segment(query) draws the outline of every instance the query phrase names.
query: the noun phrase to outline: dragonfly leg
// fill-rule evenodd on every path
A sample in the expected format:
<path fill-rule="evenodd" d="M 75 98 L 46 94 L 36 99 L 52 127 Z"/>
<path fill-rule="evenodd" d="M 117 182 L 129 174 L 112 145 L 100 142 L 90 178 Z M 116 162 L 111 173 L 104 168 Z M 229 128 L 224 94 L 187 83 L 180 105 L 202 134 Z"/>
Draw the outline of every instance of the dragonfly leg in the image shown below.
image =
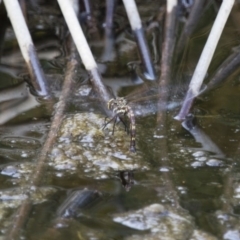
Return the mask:
<path fill-rule="evenodd" d="M 120 121 L 122 122 L 125 128 L 125 130 L 127 133 L 128 135 L 129 133 L 129 129 L 127 123 L 124 119 L 122 119 L 124 118 L 119 116 Z"/>
<path fill-rule="evenodd" d="M 115 126 L 117 121 L 118 115 L 117 113 L 114 118 L 113 128 L 112 133 L 113 136 L 114 134 Z"/>
<path fill-rule="evenodd" d="M 105 119 L 105 123 L 102 128 L 102 129 L 106 129 L 105 128 L 108 124 L 114 120 L 114 127 L 116 122 L 117 116 L 117 114 L 113 116 L 110 120 L 106 122 L 106 117 Z"/>

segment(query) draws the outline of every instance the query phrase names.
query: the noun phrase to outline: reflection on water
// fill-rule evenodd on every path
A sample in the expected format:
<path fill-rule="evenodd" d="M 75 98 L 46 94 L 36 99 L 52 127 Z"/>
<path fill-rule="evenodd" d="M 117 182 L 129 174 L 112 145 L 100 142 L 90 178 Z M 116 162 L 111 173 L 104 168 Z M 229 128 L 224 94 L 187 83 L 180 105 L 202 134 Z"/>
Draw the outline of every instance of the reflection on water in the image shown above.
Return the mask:
<path fill-rule="evenodd" d="M 8 27 L 5 35 L 0 67 L 0 103 L 0 134 L 0 196 L 1 236 L 14 224 L 12 217 L 25 198 L 34 192 L 32 209 L 22 236 L 28 239 L 189 239 L 239 239 L 239 152 L 239 79 L 238 74 L 229 76 L 228 81 L 216 90 L 205 95 L 196 101 L 193 110 L 197 120 L 197 124 L 188 119 L 182 124 L 173 120 L 185 93 L 185 89 L 206 37 L 206 31 L 212 23 L 212 14 L 218 3 L 209 7 L 195 34 L 186 49 L 181 62 L 175 62 L 174 69 L 179 69 L 172 76 L 171 86 L 165 91 L 171 91 L 167 112 L 166 131 L 159 134 L 156 119 L 156 113 L 163 110 L 157 102 L 158 95 L 156 82 L 149 83 L 142 72 L 142 66 L 139 60 L 135 42 L 128 25 L 122 4 L 119 2 L 116 8 L 114 27 L 114 41 L 105 43 L 101 27 L 98 41 L 90 37 L 94 34 L 87 30 L 90 43 L 104 78 L 105 84 L 111 87 L 115 95 L 125 96 L 136 115 L 136 153 L 129 153 L 129 137 L 122 124 L 117 124 L 114 137 L 111 133 L 111 127 L 102 130 L 105 117 L 100 108 L 98 99 L 88 82 L 88 76 L 84 69 L 79 69 L 75 87 L 69 99 L 65 118 L 47 162 L 47 168 L 42 180 L 42 187 L 25 189 L 25 186 L 31 185 L 31 176 L 36 166 L 36 160 L 47 135 L 54 109 L 46 100 L 37 99 L 31 95 L 25 82 L 28 78 L 27 70 L 22 59 L 12 29 Z M 56 102 L 59 96 L 67 59 L 64 40 L 68 34 L 58 9 L 54 4 L 41 3 L 30 1 L 29 10 L 29 23 L 42 66 L 49 82 Z M 156 1 L 137 1 L 147 34 L 150 51 L 153 56 L 157 73 L 160 56 L 159 43 L 162 37 L 162 20 L 158 14 L 160 3 Z M 230 51 L 235 41 L 235 28 L 230 19 L 220 46 L 227 46 L 224 51 Z M 104 3 L 93 3 L 98 21 L 103 23 Z M 216 70 L 223 55 L 217 53 L 209 72 L 209 77 Z M 39 10 L 44 14 L 36 14 Z M 66 215 L 71 217 L 63 220 Z M 84 19 L 82 14 L 79 19 Z"/>

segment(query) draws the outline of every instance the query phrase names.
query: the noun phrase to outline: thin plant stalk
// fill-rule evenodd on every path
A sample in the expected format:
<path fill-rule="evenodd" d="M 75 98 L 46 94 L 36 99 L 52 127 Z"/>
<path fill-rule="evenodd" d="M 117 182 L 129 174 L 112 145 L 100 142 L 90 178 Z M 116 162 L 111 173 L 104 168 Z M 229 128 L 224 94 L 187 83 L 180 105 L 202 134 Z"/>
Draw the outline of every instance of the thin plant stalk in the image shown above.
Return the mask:
<path fill-rule="evenodd" d="M 79 0 L 70 0 L 74 10 L 77 16 L 78 16 L 78 15 L 80 11 L 80 9 Z"/>
<path fill-rule="evenodd" d="M 226 174 L 224 178 L 225 180 L 223 184 L 223 192 L 222 199 L 224 199 L 224 201 L 222 201 L 222 208 L 221 208 L 223 213 L 232 214 L 232 212 L 234 212 L 233 208 L 234 208 L 232 201 L 232 200 L 234 197 L 234 192 L 233 194 L 234 188 L 233 190 L 234 182 L 239 181 L 234 178 L 236 173 L 233 171 L 235 170 L 233 166 L 234 165 L 230 165 L 227 169 Z"/>
<path fill-rule="evenodd" d="M 37 161 L 35 170 L 32 175 L 30 184 L 31 191 L 29 188 L 29 192 L 34 191 L 34 188 L 40 186 L 43 178 L 47 158 L 57 137 L 57 133 L 62 121 L 64 115 L 64 111 L 66 106 L 66 102 L 68 97 L 71 93 L 73 79 L 76 79 L 77 70 L 80 66 L 77 60 L 76 52 L 74 47 L 71 47 L 71 52 L 70 59 L 67 64 L 67 68 L 64 82 L 61 95 L 57 104 L 56 103 L 55 112 L 53 118 L 48 135 L 39 155 Z M 27 221 L 32 208 L 32 203 L 28 197 L 26 200 L 24 200 L 14 219 L 14 223 L 13 223 L 12 227 L 8 233 L 6 239 L 16 239 L 24 225 Z"/>
<path fill-rule="evenodd" d="M 141 58 L 142 61 L 145 69 L 145 74 L 147 79 L 151 80 L 155 80 L 156 79 L 156 75 L 153 64 L 151 58 L 144 32 L 139 14 L 137 8 L 136 4 L 134 0 L 123 0 L 123 1 L 127 14 L 131 27 L 136 39 L 138 46 Z"/>
<path fill-rule="evenodd" d="M 199 95 L 200 89 L 203 81 L 206 74 L 214 53 L 218 42 L 222 32 L 231 10 L 235 1 L 233 0 L 224 0 L 221 6 L 210 33 L 198 63 L 189 86 L 187 93 L 183 102 L 183 104 L 179 113 L 175 118 L 177 120 L 184 120 L 186 116 L 189 112 L 195 97 Z"/>
<path fill-rule="evenodd" d="M 158 87 L 159 91 L 158 108 L 161 109 L 165 109 L 167 108 L 162 106 L 167 105 L 168 97 L 168 91 L 166 90 L 169 85 L 171 76 L 171 66 L 174 47 L 176 40 L 175 36 L 176 28 L 176 22 L 177 16 L 176 12 L 177 8 L 177 0 L 168 0 L 167 3 L 167 7 L 165 25 L 165 31 L 164 40 L 162 48 L 162 56 L 160 68 L 161 69 L 161 73 Z M 157 119 L 158 125 L 164 125 L 164 122 L 166 118 L 166 112 L 164 111 L 159 111 L 158 114 Z"/>
<path fill-rule="evenodd" d="M 105 36 L 112 37 L 113 35 L 113 19 L 114 13 L 116 2 L 116 0 L 107 0 L 106 3 L 106 11 L 105 28 Z"/>
<path fill-rule="evenodd" d="M 92 11 L 91 6 L 89 0 L 83 0 L 85 8 L 85 13 L 86 11 L 87 15 L 90 15 L 91 17 Z"/>
<path fill-rule="evenodd" d="M 74 10 L 73 5 L 69 2 L 71 1 L 58 0 L 59 5 L 62 11 L 64 17 L 77 48 L 82 60 L 86 70 L 90 71 L 95 68 L 97 68 L 97 65 L 91 51 L 83 32 L 81 26 L 80 26 Z"/>
<path fill-rule="evenodd" d="M 191 35 L 195 29 L 199 20 L 202 15 L 203 7 L 206 1 L 204 0 L 195 0 L 189 16 L 187 21 L 184 26 L 184 28 L 178 41 L 176 49 L 177 51 L 176 55 L 179 57 L 179 56 L 182 52 Z"/>
<path fill-rule="evenodd" d="M 166 111 L 165 111 L 168 99 L 168 93 L 166 90 L 168 85 L 169 85 L 171 73 L 171 65 L 173 53 L 175 42 L 176 22 L 177 16 L 176 12 L 177 8 L 177 0 L 168 0 L 166 8 L 165 31 L 164 40 L 162 48 L 161 70 L 161 74 L 158 85 L 158 89 L 159 95 L 158 104 L 157 127 L 155 131 L 156 135 L 160 136 L 157 142 L 157 148 L 161 149 L 158 156 L 159 162 L 165 168 L 170 168 L 169 153 L 167 135 L 167 115 Z M 168 193 L 171 197 L 172 203 L 176 208 L 180 208 L 179 198 L 172 180 L 172 175 L 169 171 L 162 173 Z"/>
<path fill-rule="evenodd" d="M 91 1 L 89 0 L 83 0 L 86 14 L 87 18 L 86 16 L 86 21 L 88 29 L 89 29 L 88 33 L 97 40 L 101 39 L 100 38 L 99 32 L 97 26 L 97 22 L 95 17 L 93 13 L 93 10 L 91 5 Z"/>
<path fill-rule="evenodd" d="M 99 95 L 100 99 L 104 105 L 105 106 L 110 99 L 111 97 L 104 85 L 103 85 L 101 76 L 98 70 L 97 65 L 89 46 L 77 18 L 76 14 L 70 1 L 64 0 L 58 0 L 58 2 L 68 27 L 73 39 L 74 43 L 75 43 L 83 63 L 86 69 L 90 74 L 91 78 L 90 79 L 93 85 L 93 86 Z M 108 114 L 110 113 L 105 109 Z"/>
<path fill-rule="evenodd" d="M 205 94 L 211 90 L 218 87 L 226 80 L 227 80 L 229 76 L 239 69 L 240 61 L 240 52 L 235 52 L 229 56 L 218 68 L 216 71 L 216 72 L 204 89 L 201 93 L 200 91 L 200 95 Z"/>
<path fill-rule="evenodd" d="M 36 94 L 40 96 L 47 96 L 50 94 L 47 82 L 43 72 L 40 65 L 30 34 L 23 15 L 19 4 L 18 0 L 3 0 L 10 20 L 17 38 L 20 49 L 24 59 L 27 65 L 31 78 L 31 83 L 33 87 Z"/>
<path fill-rule="evenodd" d="M 113 31 L 113 19 L 116 2 L 116 0 L 107 0 L 106 3 L 106 10 L 105 27 L 104 25 L 105 33 L 104 46 L 104 50 L 102 54 L 101 59 L 103 62 L 112 61 L 116 58 L 116 53 L 114 47 L 115 42 L 113 41 L 115 40 L 114 37 L 115 37 Z"/>

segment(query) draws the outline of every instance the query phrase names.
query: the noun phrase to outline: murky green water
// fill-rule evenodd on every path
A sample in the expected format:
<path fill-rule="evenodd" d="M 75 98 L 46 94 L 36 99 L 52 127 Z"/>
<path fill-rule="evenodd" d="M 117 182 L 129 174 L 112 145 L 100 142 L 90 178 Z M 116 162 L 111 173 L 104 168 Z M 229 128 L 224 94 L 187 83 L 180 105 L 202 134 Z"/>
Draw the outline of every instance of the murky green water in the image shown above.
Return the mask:
<path fill-rule="evenodd" d="M 62 126 L 58 132 L 58 136 L 47 159 L 40 187 L 36 188 L 32 185 L 32 179 L 36 172 L 37 161 L 50 127 L 53 110 L 49 107 L 37 105 L 30 98 L 33 107 L 12 117 L 10 113 L 20 111 L 23 102 L 30 100 L 26 97 L 18 97 L 15 101 L 3 100 L 0 106 L 1 111 L 0 142 L 0 183 L 0 238 L 9 237 L 15 227 L 17 211 L 29 198 L 32 204 L 17 238 L 24 239 L 240 239 L 239 224 L 239 199 L 240 195 L 239 174 L 240 111 L 239 106 L 239 74 L 235 72 L 217 89 L 196 100 L 192 112 L 196 115 L 197 125 L 191 128 L 191 122 L 185 122 L 184 126 L 173 118 L 177 113 L 193 71 L 218 7 L 217 3 L 209 6 L 185 49 L 184 57 L 173 66 L 177 73 L 172 73 L 171 96 L 165 124 L 161 127 L 165 132 L 159 131 L 157 120 L 156 97 L 147 97 L 146 90 L 141 90 L 130 103 L 136 115 L 136 143 L 137 153 L 129 153 L 130 138 L 121 124 L 117 124 L 114 136 L 111 134 L 112 126 L 102 129 L 106 117 L 98 105 L 98 101 L 89 96 L 90 89 L 86 72 L 82 68 L 79 72 L 79 78 L 70 98 Z M 102 37 L 96 41 L 88 31 L 88 37 L 100 68 L 103 73 L 105 83 L 123 95 L 145 86 L 155 93 L 156 84 L 135 77 L 135 84 L 131 79 L 134 67 L 140 69 L 138 73 L 142 77 L 141 68 L 135 44 L 123 8 L 119 2 L 115 16 L 116 20 L 115 25 L 117 35 L 114 56 L 104 54 Z M 29 24 L 42 66 L 58 99 L 67 59 L 63 43 L 66 33 L 57 4 L 53 6 L 43 3 L 38 6 L 29 6 Z M 1 88 L 0 97 L 6 95 L 16 96 L 16 92 L 9 92 L 5 89 L 18 87 L 27 73 L 10 26 L 6 33 L 0 64 Z M 161 47 L 159 47 L 163 32 L 161 20 L 159 24 L 154 18 L 162 5 L 156 1 L 137 1 L 144 25 L 148 32 L 147 36 L 150 49 L 158 70 Z M 238 43 L 237 34 L 236 15 L 231 15 L 228 22 L 209 70 L 206 82 L 211 78 L 212 74 Z M 98 4 L 94 7 L 99 21 L 103 21 L 105 4 Z M 17 92 L 26 90 L 23 85 Z M 72 201 L 75 205 L 65 208 Z M 100 37 L 104 34 L 100 25 Z M 151 23 L 155 23 L 156 27 L 150 28 Z M 144 96 L 144 101 L 139 100 Z"/>

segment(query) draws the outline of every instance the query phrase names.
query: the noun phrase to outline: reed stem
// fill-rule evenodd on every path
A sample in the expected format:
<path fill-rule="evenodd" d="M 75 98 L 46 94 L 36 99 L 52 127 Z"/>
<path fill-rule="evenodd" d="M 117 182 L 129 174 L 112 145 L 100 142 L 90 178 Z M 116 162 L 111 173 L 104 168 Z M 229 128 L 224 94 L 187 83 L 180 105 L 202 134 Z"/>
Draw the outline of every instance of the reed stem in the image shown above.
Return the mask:
<path fill-rule="evenodd" d="M 67 64 L 67 68 L 64 82 L 61 95 L 57 104 L 56 103 L 55 112 L 53 118 L 48 135 L 39 155 L 37 161 L 35 170 L 32 175 L 31 179 L 30 188 L 33 186 L 39 187 L 42 182 L 44 172 L 46 165 L 46 161 L 52 147 L 57 137 L 57 133 L 62 121 L 64 114 L 64 110 L 66 106 L 66 100 L 70 93 L 71 94 L 72 79 L 76 79 L 77 69 L 79 66 L 78 62 L 76 59 L 76 53 L 75 48 L 71 45 L 70 55 L 70 59 Z M 32 208 L 32 203 L 29 198 L 24 200 L 15 217 L 12 227 L 8 233 L 6 239 L 16 239 L 22 229 L 27 221 Z"/>
<path fill-rule="evenodd" d="M 195 0 L 189 16 L 187 22 L 185 23 L 184 28 L 182 32 L 178 41 L 176 49 L 176 54 L 178 58 L 180 54 L 181 54 L 195 28 L 196 28 L 203 11 L 206 0 Z"/>
<path fill-rule="evenodd" d="M 195 97 L 199 95 L 200 89 L 208 68 L 212 59 L 214 53 L 220 37 L 231 10 L 235 1 L 233 0 L 223 0 L 222 4 L 219 11 L 212 28 L 207 41 L 203 50 L 200 58 L 190 83 L 187 93 L 183 102 L 183 104 L 179 113 L 175 118 L 177 120 L 184 120 L 189 112 Z"/>
<path fill-rule="evenodd" d="M 43 72 L 40 65 L 33 43 L 20 6 L 18 0 L 4 0 L 4 2 L 8 15 L 17 38 L 20 49 L 24 59 L 27 65 L 31 78 L 31 83 L 33 87 L 36 94 L 40 96 L 46 96 L 50 95 L 48 85 Z"/>
<path fill-rule="evenodd" d="M 158 105 L 159 110 L 162 109 L 167 109 L 168 93 L 167 89 L 169 85 L 171 76 L 171 71 L 172 59 L 174 48 L 174 47 L 176 40 L 175 34 L 176 30 L 176 20 L 177 16 L 176 12 L 177 4 L 177 0 L 168 0 L 167 3 L 167 7 L 165 23 L 165 30 L 164 41 L 162 47 L 162 56 L 161 63 L 160 67 L 161 73 L 159 81 L 158 90 L 159 94 Z M 157 121 L 159 126 L 165 124 L 166 116 L 166 112 L 164 111 L 159 111 L 157 117 Z"/>
<path fill-rule="evenodd" d="M 68 27 L 73 39 L 74 43 L 75 43 L 83 63 L 86 69 L 90 74 L 91 78 L 90 79 L 92 83 L 94 88 L 97 92 L 104 107 L 106 106 L 111 97 L 104 85 L 103 85 L 101 76 L 98 70 L 97 65 L 89 46 L 77 18 L 76 14 L 70 1 L 62 0 L 58 0 L 58 2 Z M 106 114 L 110 114 L 105 107 Z"/>
<path fill-rule="evenodd" d="M 156 79 L 156 75 L 151 58 L 148 47 L 141 21 L 137 8 L 136 4 L 134 0 L 123 0 L 123 1 L 127 14 L 131 27 L 136 39 L 141 58 L 142 61 L 145 69 L 145 74 L 147 79 L 150 80 L 154 80 Z"/>

